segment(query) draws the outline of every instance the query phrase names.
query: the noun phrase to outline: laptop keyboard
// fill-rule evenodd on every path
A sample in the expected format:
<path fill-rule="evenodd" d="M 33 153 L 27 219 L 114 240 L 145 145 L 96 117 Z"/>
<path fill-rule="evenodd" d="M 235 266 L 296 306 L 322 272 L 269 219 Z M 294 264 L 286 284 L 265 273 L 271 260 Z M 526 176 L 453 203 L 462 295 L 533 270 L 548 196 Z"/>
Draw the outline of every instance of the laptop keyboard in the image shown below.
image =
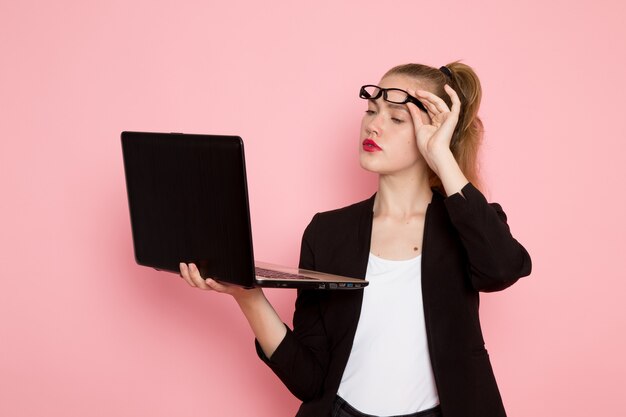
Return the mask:
<path fill-rule="evenodd" d="M 288 273 L 274 270 L 270 270 L 258 267 L 255 267 L 256 274 L 263 277 L 267 278 L 278 279 L 290 279 L 313 280 L 317 280 L 317 278 L 310 277 L 301 275 Z"/>

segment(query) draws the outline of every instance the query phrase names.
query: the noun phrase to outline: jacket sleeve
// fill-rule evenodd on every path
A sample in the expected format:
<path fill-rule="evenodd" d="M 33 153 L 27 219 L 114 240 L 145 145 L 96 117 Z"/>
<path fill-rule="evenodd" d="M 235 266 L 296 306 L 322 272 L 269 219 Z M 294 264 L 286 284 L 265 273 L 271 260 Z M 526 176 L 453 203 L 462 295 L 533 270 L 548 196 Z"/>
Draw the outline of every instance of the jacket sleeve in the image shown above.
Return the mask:
<path fill-rule="evenodd" d="M 263 362 L 267 364 L 293 394 L 303 402 L 317 397 L 321 392 L 324 378 L 327 372 L 328 362 L 328 343 L 320 309 L 320 300 L 326 292 L 317 290 L 298 290 L 293 322 L 293 331 L 288 326 L 286 335 L 270 358 L 265 355 L 257 341 L 255 341 L 257 353 Z M 318 216 L 316 214 L 304 233 L 302 241 L 299 268 L 315 270 L 315 261 L 313 248 L 315 236 L 315 229 Z"/>
<path fill-rule="evenodd" d="M 502 290 L 514 284 L 518 279 L 531 273 L 531 259 L 525 248 L 511 235 L 506 216 L 500 205 L 495 203 L 489 204 L 481 192 L 469 182 L 461 191 L 448 197 L 444 200 L 449 216 L 459 235 L 468 256 L 472 285 L 478 291 L 489 292 Z"/>

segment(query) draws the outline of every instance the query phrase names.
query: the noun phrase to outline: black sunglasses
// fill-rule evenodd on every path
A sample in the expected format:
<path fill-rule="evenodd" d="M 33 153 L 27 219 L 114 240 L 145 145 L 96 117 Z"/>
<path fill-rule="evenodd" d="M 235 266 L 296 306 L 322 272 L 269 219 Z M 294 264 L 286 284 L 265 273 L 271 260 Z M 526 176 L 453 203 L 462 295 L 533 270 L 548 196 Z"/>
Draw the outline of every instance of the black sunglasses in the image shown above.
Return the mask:
<path fill-rule="evenodd" d="M 363 85 L 360 90 L 359 97 L 363 99 L 372 100 L 378 99 L 381 95 L 385 101 L 395 104 L 400 104 L 413 103 L 420 109 L 425 112 L 427 111 L 424 105 L 417 99 L 405 91 L 397 88 L 389 88 L 387 89 L 379 87 L 375 85 Z"/>

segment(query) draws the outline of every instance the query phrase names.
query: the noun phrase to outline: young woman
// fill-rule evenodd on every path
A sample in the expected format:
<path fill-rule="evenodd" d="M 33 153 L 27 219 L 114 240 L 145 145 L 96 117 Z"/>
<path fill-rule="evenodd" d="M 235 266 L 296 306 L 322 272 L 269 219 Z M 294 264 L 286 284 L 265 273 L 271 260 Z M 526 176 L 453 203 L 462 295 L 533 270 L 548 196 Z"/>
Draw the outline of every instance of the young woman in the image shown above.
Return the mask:
<path fill-rule="evenodd" d="M 477 113 L 481 97 L 480 83 L 473 69 L 457 61 L 439 69 L 413 63 L 389 69 L 377 85 L 362 86 L 359 97 L 368 100 L 360 131 L 360 163 L 363 168 L 379 175 L 378 192 L 367 200 L 336 210 L 316 214 L 304 232 L 299 267 L 370 280 L 370 285 L 363 290 L 347 291 L 298 290 L 292 330 L 282 322 L 260 289 L 246 290 L 200 277 L 196 266 L 180 263 L 181 275 L 191 286 L 233 295 L 255 333 L 258 355 L 303 403 L 296 416 L 397 416 L 498 417 L 506 415 L 483 341 L 479 319 L 479 291 L 500 291 L 531 272 L 531 260 L 526 250 L 511 236 L 502 207 L 488 203 L 477 187 L 477 155 L 483 128 Z"/>

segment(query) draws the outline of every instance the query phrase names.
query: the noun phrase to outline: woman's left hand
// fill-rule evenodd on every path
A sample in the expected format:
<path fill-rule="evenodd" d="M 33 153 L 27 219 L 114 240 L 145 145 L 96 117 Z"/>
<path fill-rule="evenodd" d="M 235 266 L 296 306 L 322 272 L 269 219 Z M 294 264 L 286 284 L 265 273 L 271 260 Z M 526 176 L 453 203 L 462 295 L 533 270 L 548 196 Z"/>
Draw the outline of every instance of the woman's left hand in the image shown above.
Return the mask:
<path fill-rule="evenodd" d="M 418 107 L 411 103 L 407 104 L 414 126 L 418 148 L 424 158 L 430 167 L 439 176 L 439 168 L 437 162 L 447 158 L 451 155 L 450 145 L 453 134 L 459 118 L 461 103 L 457 94 L 448 84 L 444 88 L 450 97 L 452 102 L 451 110 L 442 99 L 434 94 L 424 90 L 409 91 L 410 94 L 419 99 L 426 108 L 428 112 L 428 118 L 424 113 L 420 111 Z"/>

